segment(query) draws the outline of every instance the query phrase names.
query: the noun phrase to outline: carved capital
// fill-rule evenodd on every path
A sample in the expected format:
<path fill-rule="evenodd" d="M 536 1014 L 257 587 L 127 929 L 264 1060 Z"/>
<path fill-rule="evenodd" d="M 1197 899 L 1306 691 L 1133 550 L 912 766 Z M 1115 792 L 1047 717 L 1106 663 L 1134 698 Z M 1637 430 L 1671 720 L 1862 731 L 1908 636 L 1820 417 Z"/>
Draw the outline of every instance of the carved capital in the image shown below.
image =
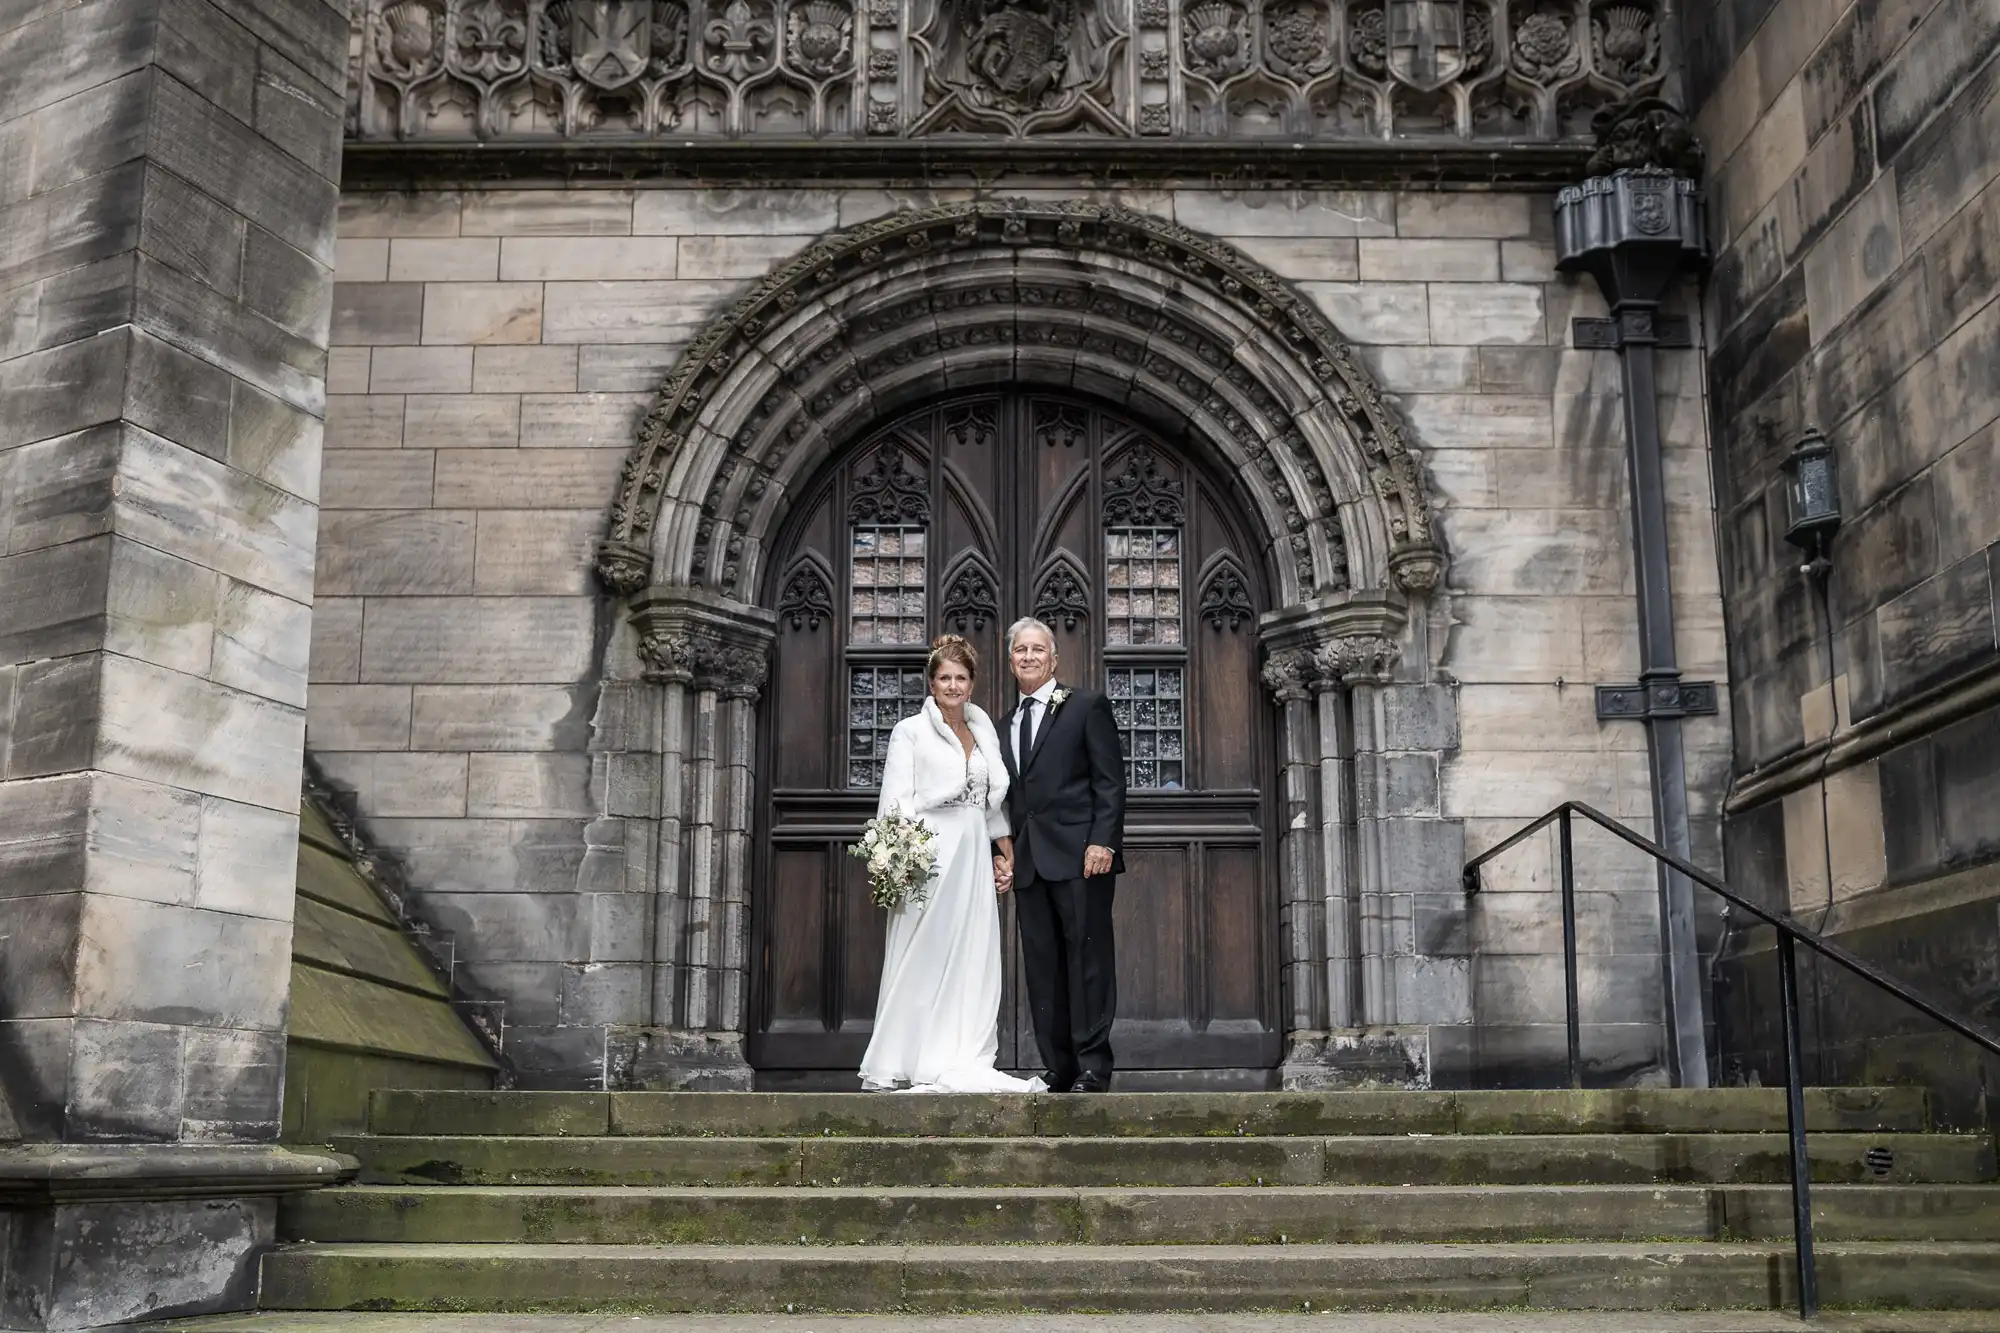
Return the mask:
<path fill-rule="evenodd" d="M 1313 653 L 1314 668 L 1326 679 L 1344 685 L 1382 681 L 1389 679 L 1401 657 L 1400 645 L 1396 640 L 1370 635 L 1336 638 L 1319 646 Z"/>
<path fill-rule="evenodd" d="M 737 699 L 757 699 L 767 679 L 776 617 L 770 612 L 720 598 L 697 589 L 653 587 L 635 597 L 633 620 L 639 635 L 638 651 L 646 680 L 679 684 Z"/>
<path fill-rule="evenodd" d="M 1262 681 L 1280 704 L 1307 701 L 1313 697 L 1319 673 L 1312 652 L 1296 648 L 1272 653 L 1262 668 Z"/>
<path fill-rule="evenodd" d="M 687 684 L 698 690 L 714 691 L 727 698 L 756 699 L 759 695 L 768 675 L 768 646 L 735 643 L 683 628 L 643 635 L 639 649 L 649 679 L 660 682 Z"/>

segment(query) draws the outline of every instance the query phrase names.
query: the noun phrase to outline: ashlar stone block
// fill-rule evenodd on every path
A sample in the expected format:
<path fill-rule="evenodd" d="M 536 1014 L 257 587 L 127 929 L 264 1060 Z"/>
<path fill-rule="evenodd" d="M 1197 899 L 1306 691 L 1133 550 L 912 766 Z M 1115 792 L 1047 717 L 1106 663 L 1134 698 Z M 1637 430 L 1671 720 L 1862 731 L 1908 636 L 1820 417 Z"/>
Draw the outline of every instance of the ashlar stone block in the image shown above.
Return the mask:
<path fill-rule="evenodd" d="M 590 393 L 555 395 L 525 395 L 520 405 L 520 445 L 524 448 L 627 448 L 636 437 L 638 425 L 653 402 L 653 391 L 620 393 Z"/>
<path fill-rule="evenodd" d="M 581 388 L 613 386 L 581 386 L 578 381 L 578 348 L 571 346 L 534 346 L 484 345 L 474 349 L 473 392 L 478 393 L 569 393 Z"/>
<path fill-rule="evenodd" d="M 511 282 L 538 282 L 552 280 L 653 280 L 689 276 L 711 277 L 744 275 L 717 273 L 680 273 L 681 251 L 694 242 L 669 236 L 601 237 L 584 242 L 570 236 L 546 237 L 512 235 L 499 242 L 498 278 Z M 719 238 L 700 238 L 712 242 Z"/>
<path fill-rule="evenodd" d="M 497 238 L 434 238 L 401 237 L 374 244 L 387 244 L 386 279 L 394 283 L 493 282 L 499 280 L 500 242 Z"/>
<path fill-rule="evenodd" d="M 387 683 L 565 683 L 581 680 L 590 666 L 594 604 L 588 597 L 407 597 L 368 600 L 365 608 L 361 672 L 364 681 Z"/>
<path fill-rule="evenodd" d="M 424 344 L 531 344 L 541 340 L 543 288 L 538 282 L 435 282 L 426 284 L 421 339 Z"/>
<path fill-rule="evenodd" d="M 657 188 L 638 192 L 633 200 L 631 232 L 638 235 L 775 235 L 815 236 L 839 226 L 838 191 L 820 188 Z"/>
<path fill-rule="evenodd" d="M 522 405 L 520 397 L 509 392 L 462 394 L 411 394 L 406 397 L 402 440 L 405 447 L 432 449 L 455 448 L 502 448 L 521 443 Z"/>
<path fill-rule="evenodd" d="M 317 754 L 372 750 L 407 750 L 412 746 L 409 685 L 355 685 L 315 684 L 306 709 L 306 746 Z"/>
<path fill-rule="evenodd" d="M 603 527 L 603 515 L 598 510 L 539 510 L 531 511 L 488 511 L 478 514 L 477 549 L 473 573 L 475 590 L 482 594 L 563 594 L 586 595 L 593 591 L 593 553 Z"/>
<path fill-rule="evenodd" d="M 330 449 L 325 455 L 321 497 L 323 525 L 328 511 L 366 509 L 424 509 L 432 503 L 435 454 L 428 449 Z"/>
<path fill-rule="evenodd" d="M 589 692 L 584 685 L 510 686 L 433 686 L 416 686 L 410 709 L 408 743 L 414 749 L 449 751 L 582 751 L 591 736 L 585 697 Z M 324 690 L 313 695 L 315 709 Z"/>
<path fill-rule="evenodd" d="M 1494 343 L 1540 344 L 1545 341 L 1543 288 L 1537 285 L 1521 284 L 1442 282 L 1429 285 L 1430 341 L 1445 345 L 1480 345 Z"/>

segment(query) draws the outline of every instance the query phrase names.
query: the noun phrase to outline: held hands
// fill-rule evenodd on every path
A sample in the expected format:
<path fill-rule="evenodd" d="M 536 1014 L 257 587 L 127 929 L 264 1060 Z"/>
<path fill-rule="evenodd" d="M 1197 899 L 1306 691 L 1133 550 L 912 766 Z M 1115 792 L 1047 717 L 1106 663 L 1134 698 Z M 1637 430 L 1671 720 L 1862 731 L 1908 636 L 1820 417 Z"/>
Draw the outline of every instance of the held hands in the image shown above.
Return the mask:
<path fill-rule="evenodd" d="M 1086 848 L 1083 865 L 1083 871 L 1086 878 L 1109 874 L 1112 870 L 1114 862 L 1114 852 L 1109 848 L 1096 845 L 1091 845 Z"/>
<path fill-rule="evenodd" d="M 994 856 L 994 870 L 996 893 L 1002 896 L 1011 890 L 1013 878 L 1013 866 L 1010 858 L 998 855 Z"/>

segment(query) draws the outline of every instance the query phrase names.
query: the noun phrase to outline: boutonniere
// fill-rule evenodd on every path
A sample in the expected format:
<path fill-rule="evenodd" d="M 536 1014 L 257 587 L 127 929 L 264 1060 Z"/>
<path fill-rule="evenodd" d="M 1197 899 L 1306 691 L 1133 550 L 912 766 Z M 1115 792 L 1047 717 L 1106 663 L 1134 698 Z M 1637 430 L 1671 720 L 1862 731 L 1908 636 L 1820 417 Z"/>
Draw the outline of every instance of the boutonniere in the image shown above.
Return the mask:
<path fill-rule="evenodd" d="M 1047 713 L 1052 717 L 1072 693 L 1069 688 L 1058 686 L 1050 695 Z"/>

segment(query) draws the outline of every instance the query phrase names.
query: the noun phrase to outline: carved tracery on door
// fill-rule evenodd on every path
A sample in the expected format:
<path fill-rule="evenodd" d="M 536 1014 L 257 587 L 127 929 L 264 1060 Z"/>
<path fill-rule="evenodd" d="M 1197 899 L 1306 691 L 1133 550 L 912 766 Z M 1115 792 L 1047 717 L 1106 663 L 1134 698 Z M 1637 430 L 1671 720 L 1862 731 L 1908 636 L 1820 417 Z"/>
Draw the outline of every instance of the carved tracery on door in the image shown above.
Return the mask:
<path fill-rule="evenodd" d="M 977 701 L 997 718 L 1013 701 L 1001 641 L 1010 620 L 1031 612 L 1055 628 L 1063 678 L 1106 691 L 1114 702 L 1132 790 L 1125 876 L 1119 887 L 1120 1066 L 1129 1069 L 1267 1069 L 1279 1057 L 1268 728 L 1256 681 L 1255 613 L 1268 603 L 1250 540 L 1231 500 L 1181 449 L 1117 415 L 1077 399 L 1014 391 L 959 398 L 907 415 L 869 436 L 809 489 L 777 551 L 769 594 L 779 619 L 759 805 L 768 852 L 756 878 L 756 998 L 750 1057 L 774 1081 L 855 1068 L 870 1033 L 885 924 L 844 846 L 873 809 L 889 732 L 924 700 L 923 660 L 930 637 L 947 630 L 968 636 L 982 655 Z M 1033 1065 L 1033 1041 L 1011 984 L 1002 1022 L 1002 1064 Z"/>

